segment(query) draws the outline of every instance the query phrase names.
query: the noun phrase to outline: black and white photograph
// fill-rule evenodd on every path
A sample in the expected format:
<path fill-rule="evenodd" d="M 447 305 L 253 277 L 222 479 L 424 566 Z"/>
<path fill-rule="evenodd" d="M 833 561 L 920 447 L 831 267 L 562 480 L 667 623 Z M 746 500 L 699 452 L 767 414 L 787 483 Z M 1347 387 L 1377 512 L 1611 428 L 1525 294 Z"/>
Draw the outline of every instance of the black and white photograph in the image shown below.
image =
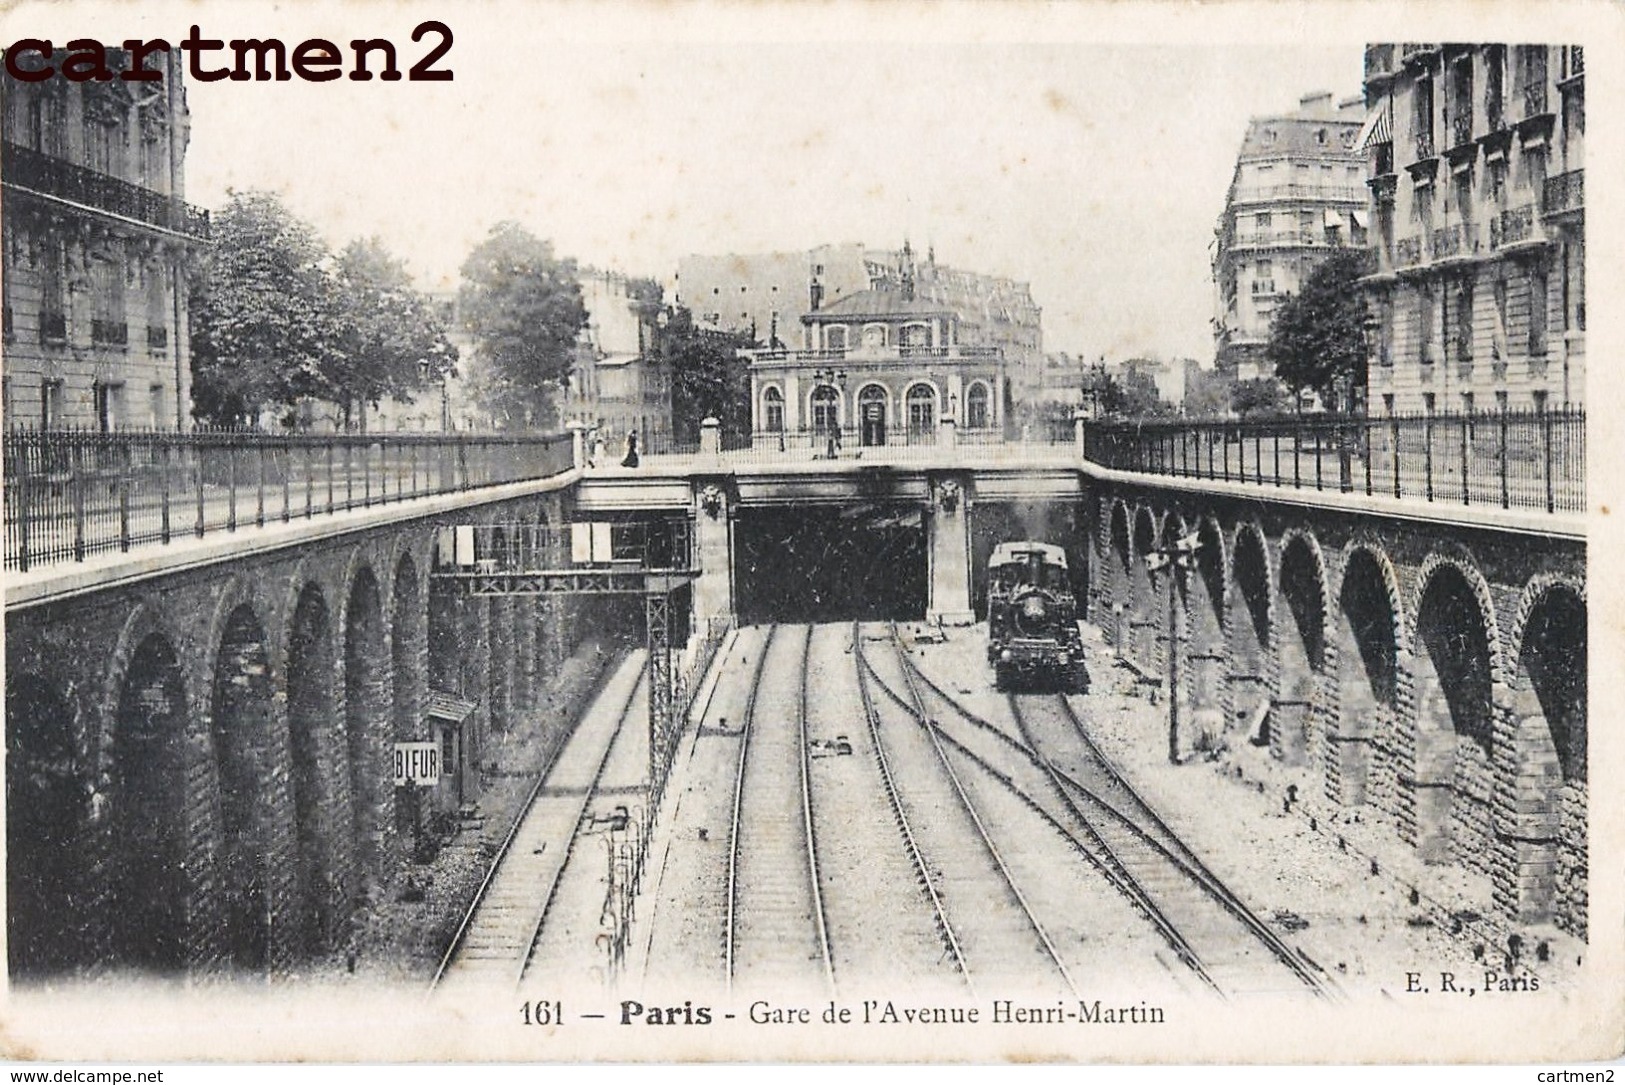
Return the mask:
<path fill-rule="evenodd" d="M 13 4 L 0 17 L 6 968 L 0 1058 L 14 1064 L 355 1063 L 1598 1063 L 1625 1054 L 1619 789 L 1588 787 L 1622 762 L 1611 710 L 1620 633 L 1610 575 L 1612 484 L 1586 475 L 1587 452 L 1612 460 L 1618 223 L 1592 213 L 1601 363 L 1588 369 L 1586 156 L 1617 165 L 1620 13 L 1605 6 L 1098 3 L 231 3 Z M 1603 81 L 1603 126 L 1586 141 L 1586 52 Z"/>

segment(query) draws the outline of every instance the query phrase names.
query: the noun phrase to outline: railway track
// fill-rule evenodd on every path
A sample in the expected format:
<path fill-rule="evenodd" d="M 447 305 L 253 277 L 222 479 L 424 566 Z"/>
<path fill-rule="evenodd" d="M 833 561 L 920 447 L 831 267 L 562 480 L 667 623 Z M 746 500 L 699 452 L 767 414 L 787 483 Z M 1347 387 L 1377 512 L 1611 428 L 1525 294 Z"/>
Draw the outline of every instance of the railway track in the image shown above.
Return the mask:
<path fill-rule="evenodd" d="M 812 630 L 802 626 L 800 638 L 774 626 L 763 647 L 747 700 L 734 789 L 725 952 L 728 984 L 772 988 L 805 983 L 816 974 L 832 990 L 833 971 L 818 874 L 817 850 L 813 827 L 806 733 L 806 662 Z M 793 693 L 778 687 L 763 697 L 762 673 L 797 676 Z"/>
<path fill-rule="evenodd" d="M 908 662 L 898 652 L 895 662 L 897 681 L 911 691 L 908 701 L 894 691 L 877 665 L 863 652 L 861 628 L 854 634 L 854 653 L 862 684 L 872 681 L 887 692 L 909 722 L 900 724 L 897 713 L 884 713 L 865 687 L 865 709 L 899 823 L 905 827 L 916 862 L 936 908 L 945 942 L 974 994 L 974 979 L 985 976 L 1003 990 L 1037 990 L 1048 984 L 1057 992 L 1079 993 L 1057 948 L 1021 888 L 954 766 L 937 727 L 913 725 L 927 719 Z M 897 644 L 894 626 L 889 640 Z"/>
<path fill-rule="evenodd" d="M 1206 984 L 1225 996 L 1263 990 L 1278 993 L 1289 976 L 1288 988 L 1329 994 L 1329 980 L 1256 915 L 1219 880 L 1135 790 L 1094 743 L 1066 698 L 1006 695 L 1016 735 L 970 710 L 930 680 L 905 656 L 900 656 L 906 673 L 959 721 L 950 727 L 932 718 L 921 703 L 916 719 L 981 770 L 1018 794 L 1053 826 L 1067 834 L 1150 921 L 1185 964 Z M 903 695 L 887 690 L 901 704 Z"/>
<path fill-rule="evenodd" d="M 436 994 L 456 989 L 514 987 L 521 981 L 554 898 L 562 871 L 574 852 L 579 826 L 637 694 L 646 679 L 642 650 L 629 654 L 582 717 L 546 772 L 539 776 L 526 801 L 525 809 L 499 847 L 486 877 L 452 939 L 430 984 Z M 612 713 L 598 711 L 606 700 L 616 707 Z"/>

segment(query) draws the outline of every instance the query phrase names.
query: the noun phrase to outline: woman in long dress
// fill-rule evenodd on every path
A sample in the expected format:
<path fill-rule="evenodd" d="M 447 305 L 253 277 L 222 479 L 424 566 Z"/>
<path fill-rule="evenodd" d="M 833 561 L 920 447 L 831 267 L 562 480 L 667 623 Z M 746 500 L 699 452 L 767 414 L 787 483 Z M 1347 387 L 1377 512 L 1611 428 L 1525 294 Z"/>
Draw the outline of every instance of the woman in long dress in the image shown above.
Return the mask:
<path fill-rule="evenodd" d="M 625 467 L 636 468 L 639 464 L 639 455 L 637 447 L 637 436 L 635 432 L 627 432 L 627 449 L 626 454 L 620 464 Z"/>

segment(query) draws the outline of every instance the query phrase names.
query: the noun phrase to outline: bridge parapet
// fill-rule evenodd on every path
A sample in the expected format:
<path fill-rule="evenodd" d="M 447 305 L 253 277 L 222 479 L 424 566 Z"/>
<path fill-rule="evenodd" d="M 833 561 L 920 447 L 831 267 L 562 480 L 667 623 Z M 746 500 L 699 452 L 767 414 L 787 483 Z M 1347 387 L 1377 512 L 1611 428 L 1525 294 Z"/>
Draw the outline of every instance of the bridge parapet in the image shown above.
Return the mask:
<path fill-rule="evenodd" d="M 25 572 L 38 565 L 85 560 L 89 556 L 275 522 L 286 523 L 381 505 L 562 474 L 573 467 L 569 435 L 455 434 L 270 434 L 257 431 L 113 432 L 12 430 L 4 435 L 5 569 Z"/>
<path fill-rule="evenodd" d="M 1322 416 L 1212 422 L 1182 421 L 1093 424 L 1087 430 L 1084 455 L 1091 463 L 1126 472 L 1390 498 L 1402 501 L 1567 513 L 1585 513 L 1585 412 L 1581 410 L 1446 415 L 1363 417 Z"/>

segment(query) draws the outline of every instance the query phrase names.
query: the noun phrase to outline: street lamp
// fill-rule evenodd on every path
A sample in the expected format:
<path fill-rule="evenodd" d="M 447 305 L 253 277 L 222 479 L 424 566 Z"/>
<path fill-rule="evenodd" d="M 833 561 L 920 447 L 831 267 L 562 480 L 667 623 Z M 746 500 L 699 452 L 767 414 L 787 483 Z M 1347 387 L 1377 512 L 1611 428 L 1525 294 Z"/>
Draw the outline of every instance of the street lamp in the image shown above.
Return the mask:
<path fill-rule="evenodd" d="M 1195 564 L 1195 557 L 1202 544 L 1197 534 L 1193 533 L 1177 539 L 1170 545 L 1153 550 L 1145 559 L 1147 571 L 1154 576 L 1163 572 L 1169 572 L 1168 595 L 1168 611 L 1169 647 L 1168 666 L 1169 712 L 1168 755 L 1171 764 L 1179 764 L 1179 677 L 1180 643 L 1178 616 L 1182 608 L 1178 605 L 1188 594 L 1188 574 Z"/>

